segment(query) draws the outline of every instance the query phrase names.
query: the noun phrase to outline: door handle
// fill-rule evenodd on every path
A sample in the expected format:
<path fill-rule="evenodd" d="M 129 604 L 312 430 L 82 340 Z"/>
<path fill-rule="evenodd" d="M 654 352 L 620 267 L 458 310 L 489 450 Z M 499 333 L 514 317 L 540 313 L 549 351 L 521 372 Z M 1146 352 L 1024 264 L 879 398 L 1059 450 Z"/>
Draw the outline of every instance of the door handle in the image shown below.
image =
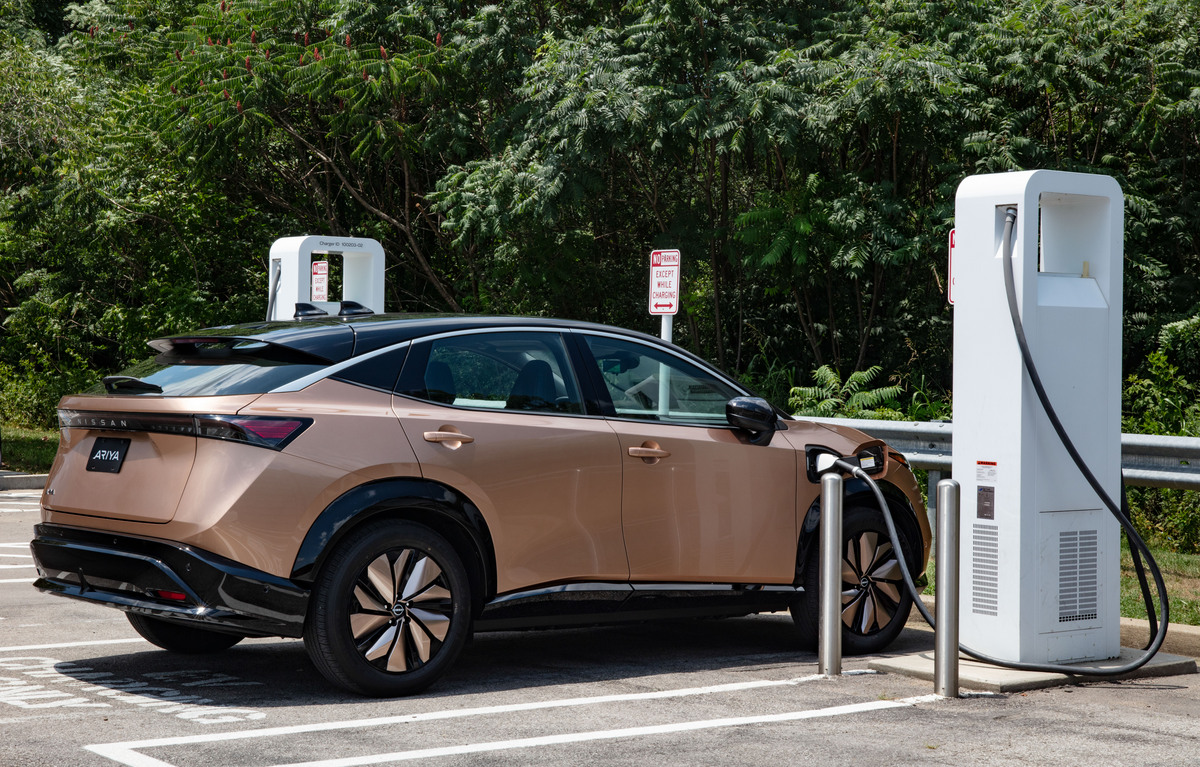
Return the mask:
<path fill-rule="evenodd" d="M 456 431 L 442 430 L 437 431 L 428 431 L 424 432 L 423 437 L 425 441 L 435 443 L 440 443 L 452 450 L 457 449 L 464 444 L 471 443 L 475 441 L 474 437 L 460 433 Z"/>
<path fill-rule="evenodd" d="M 659 460 L 670 456 L 672 454 L 667 450 L 663 449 L 656 443 L 652 441 L 648 441 L 639 446 L 632 446 L 628 448 L 628 453 L 631 457 L 640 458 L 646 463 L 651 465 L 656 464 Z"/>

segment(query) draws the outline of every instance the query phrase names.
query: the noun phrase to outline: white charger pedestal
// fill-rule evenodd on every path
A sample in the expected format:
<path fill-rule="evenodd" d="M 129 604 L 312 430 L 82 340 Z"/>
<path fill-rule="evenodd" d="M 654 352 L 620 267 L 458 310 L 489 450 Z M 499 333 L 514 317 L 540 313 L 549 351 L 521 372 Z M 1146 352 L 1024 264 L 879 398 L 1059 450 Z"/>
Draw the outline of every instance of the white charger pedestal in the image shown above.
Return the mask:
<path fill-rule="evenodd" d="M 269 291 L 275 290 L 274 300 L 268 300 L 269 312 L 267 321 L 292 320 L 298 303 L 309 303 L 335 317 L 340 312 L 340 301 L 312 301 L 312 264 L 314 255 L 337 256 L 342 259 L 342 301 L 353 301 L 378 313 L 384 313 L 384 291 L 385 257 L 382 245 L 374 239 L 324 236 L 300 236 L 277 239 L 271 246 L 269 257 Z"/>
<path fill-rule="evenodd" d="M 954 278 L 953 476 L 961 485 L 960 558 L 963 567 L 960 594 L 961 641 L 968 647 L 1001 660 L 1034 663 L 1067 663 L 1115 658 L 1120 652 L 1119 597 L 1119 525 L 1084 478 L 1055 433 L 1024 370 L 1006 298 L 1003 253 L 1006 210 L 1017 208 L 1012 238 L 1012 262 L 1017 302 L 1031 352 L 1054 409 L 1081 455 L 1112 499 L 1120 499 L 1120 444 L 1123 223 L 1123 195 L 1115 179 L 1105 176 L 1039 170 L 968 177 L 956 193 Z"/>

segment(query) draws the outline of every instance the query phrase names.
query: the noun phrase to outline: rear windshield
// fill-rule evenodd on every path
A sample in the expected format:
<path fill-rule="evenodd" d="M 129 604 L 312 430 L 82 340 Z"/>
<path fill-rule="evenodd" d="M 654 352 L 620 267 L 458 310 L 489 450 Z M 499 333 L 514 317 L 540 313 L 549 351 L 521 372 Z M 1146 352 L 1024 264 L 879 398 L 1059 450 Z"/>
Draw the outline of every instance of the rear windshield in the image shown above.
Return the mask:
<path fill-rule="evenodd" d="M 88 394 L 102 395 L 106 394 L 142 396 L 211 396 L 265 393 L 327 367 L 329 363 L 313 356 L 284 347 L 255 341 L 231 339 L 224 341 L 178 347 L 125 369 L 119 375 L 152 385 L 139 390 L 129 386 L 117 386 L 108 391 L 102 382 L 89 390 Z"/>

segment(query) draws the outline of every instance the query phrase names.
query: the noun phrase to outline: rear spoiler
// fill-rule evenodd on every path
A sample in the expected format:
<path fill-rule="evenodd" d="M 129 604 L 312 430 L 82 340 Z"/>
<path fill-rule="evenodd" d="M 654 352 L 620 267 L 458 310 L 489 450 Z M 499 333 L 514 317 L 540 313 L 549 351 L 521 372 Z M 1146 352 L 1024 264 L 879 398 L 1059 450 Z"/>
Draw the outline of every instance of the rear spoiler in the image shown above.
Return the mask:
<path fill-rule="evenodd" d="M 161 364 L 220 364 L 241 360 L 301 364 L 331 364 L 331 359 L 305 350 L 270 342 L 259 338 L 242 336 L 198 335 L 188 335 L 154 339 L 147 344 L 159 354 L 155 360 Z"/>

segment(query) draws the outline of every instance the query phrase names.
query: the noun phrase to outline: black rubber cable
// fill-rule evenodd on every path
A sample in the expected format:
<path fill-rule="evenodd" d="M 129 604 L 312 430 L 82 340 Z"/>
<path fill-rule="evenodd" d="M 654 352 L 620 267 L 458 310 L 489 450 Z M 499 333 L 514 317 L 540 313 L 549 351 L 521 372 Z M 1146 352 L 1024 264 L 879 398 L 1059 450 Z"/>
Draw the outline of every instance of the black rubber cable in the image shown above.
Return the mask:
<path fill-rule="evenodd" d="M 1127 508 L 1118 507 L 1093 474 L 1067 434 L 1049 400 L 1032 359 L 1017 306 L 1012 266 L 1012 232 L 1017 213 L 1014 207 L 1006 211 L 1003 254 L 1005 285 L 1010 313 L 1025 369 L 1043 408 L 1061 442 L 1088 483 L 1122 527 L 1130 541 L 1131 550 L 1144 556 L 1155 582 L 1162 620 L 1154 629 L 1152 640 L 1139 658 L 1120 666 L 1101 669 L 1055 664 L 1026 663 L 1002 660 L 985 655 L 960 644 L 960 651 L 977 660 L 1005 668 L 1093 677 L 1111 677 L 1129 673 L 1143 666 L 1157 653 L 1165 639 L 1169 616 L 1165 584 L 1157 564 L 1148 548 L 1129 520 Z M 866 482 L 873 492 L 880 506 L 893 548 L 900 564 L 903 579 L 920 613 L 930 626 L 936 629 L 935 620 L 923 604 L 904 557 L 904 553 L 886 500 L 874 481 L 861 468 L 839 460 L 835 465 Z M 1149 604 L 1148 584 L 1143 580 L 1143 596 Z"/>

